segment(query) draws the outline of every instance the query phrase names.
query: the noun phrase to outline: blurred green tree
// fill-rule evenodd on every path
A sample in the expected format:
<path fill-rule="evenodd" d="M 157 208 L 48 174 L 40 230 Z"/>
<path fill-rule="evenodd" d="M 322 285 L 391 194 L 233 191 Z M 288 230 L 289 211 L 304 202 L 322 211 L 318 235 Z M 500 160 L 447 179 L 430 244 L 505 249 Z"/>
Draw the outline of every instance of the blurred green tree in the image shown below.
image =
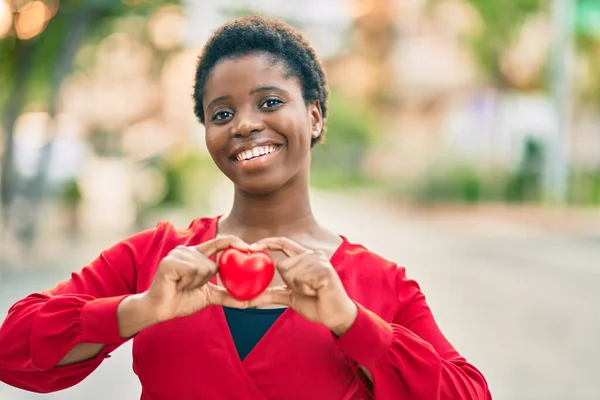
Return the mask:
<path fill-rule="evenodd" d="M 539 16 L 551 23 L 552 2 L 541 0 L 505 0 L 501 1 L 477 0 L 463 0 L 477 12 L 482 24 L 481 29 L 469 32 L 465 39 L 482 73 L 488 80 L 491 85 L 501 90 L 511 90 L 520 91 L 533 89 L 549 92 L 552 88 L 552 76 L 548 58 L 544 61 L 544 65 L 524 87 L 515 83 L 502 67 L 505 54 L 518 40 L 524 25 L 533 18 Z M 600 0 L 572 0 L 574 11 L 571 22 L 575 41 L 575 61 L 573 79 L 573 101 L 575 117 L 580 112 L 594 112 L 600 104 L 600 75 L 594 72 L 600 68 Z M 510 178 L 507 196 L 510 201 L 534 200 L 540 198 L 539 190 L 531 188 L 540 184 L 541 177 L 531 172 L 530 167 L 520 166 L 525 169 Z M 595 181 L 587 177 L 598 173 L 594 171 L 583 172 L 575 166 L 569 185 L 584 185 L 573 190 L 578 193 L 591 193 L 594 198 Z M 527 154 L 537 160 L 538 152 L 543 154 L 543 149 L 526 142 Z M 430 7 L 434 7 L 446 0 L 429 0 Z"/>
<path fill-rule="evenodd" d="M 538 202 L 542 200 L 542 187 L 544 160 L 545 156 L 543 143 L 532 137 L 528 137 L 524 143 L 522 153 L 522 158 L 516 171 L 510 174 L 506 187 L 506 200 L 510 202 Z"/>
<path fill-rule="evenodd" d="M 512 83 L 501 69 L 503 52 L 517 40 L 524 22 L 530 18 L 541 13 L 550 13 L 550 2 L 545 0 L 506 0 L 500 1 L 478 0 L 464 0 L 478 12 L 483 24 L 483 28 L 466 38 L 482 72 L 487 76 L 496 87 L 503 88 L 512 88 Z M 600 76 L 592 72 L 600 68 L 600 0 L 575 0 L 575 9 L 573 25 L 575 35 L 577 56 L 580 63 L 589 71 L 586 75 L 585 84 L 579 84 L 577 91 L 578 98 L 586 103 L 600 104 Z M 544 87 L 549 77 L 542 70 L 534 85 Z M 430 5 L 434 5 L 444 0 L 430 0 Z"/>
<path fill-rule="evenodd" d="M 315 186 L 323 188 L 333 188 L 338 189 L 365 183 L 366 178 L 363 174 L 363 164 L 364 158 L 374 138 L 378 129 L 373 116 L 367 109 L 344 97 L 334 86 L 330 92 L 329 105 L 329 115 L 326 122 L 326 128 L 325 143 L 316 145 L 312 153 L 312 181 Z"/>
<path fill-rule="evenodd" d="M 585 82 L 580 82 L 577 89 L 580 99 L 584 102 L 589 104 L 600 105 L 600 77 L 596 72 L 600 67 L 600 0 L 578 0 L 575 15 L 576 41 L 577 53 L 580 58 L 581 64 L 585 66 L 587 71 Z"/>
<path fill-rule="evenodd" d="M 549 2 L 542 0 L 506 0 L 500 1 L 478 0 L 466 0 L 478 13 L 484 26 L 468 39 L 476 59 L 481 69 L 494 84 L 501 88 L 510 87 L 511 83 L 501 68 L 501 59 L 505 50 L 515 42 L 521 32 L 521 28 L 527 19 L 545 10 Z M 439 1 L 433 0 L 433 4 Z"/>
<path fill-rule="evenodd" d="M 170 3 L 179 3 L 179 0 L 65 0 L 61 1 L 55 0 L 45 0 L 46 10 L 57 10 L 40 34 L 30 37 L 20 37 L 14 27 L 8 37 L 0 41 L 0 83 L 4 89 L 0 93 L 0 106 L 4 139 L 0 181 L 3 225 L 5 229 L 9 226 L 11 205 L 14 201 L 17 189 L 18 177 L 15 172 L 13 158 L 14 126 L 18 116 L 32 104 L 47 111 L 53 121 L 57 111 L 60 86 L 71 71 L 76 51 L 89 39 L 103 33 L 113 20 L 126 14 L 148 15 L 159 6 Z M 41 153 L 36 176 L 31 184 L 33 191 L 33 204 L 41 202 L 55 131 L 50 127 L 47 142 Z M 12 10 L 18 18 L 20 13 L 31 2 L 26 0 L 12 3 L 17 8 Z M 34 225 L 29 227 L 24 236 L 33 236 Z"/>

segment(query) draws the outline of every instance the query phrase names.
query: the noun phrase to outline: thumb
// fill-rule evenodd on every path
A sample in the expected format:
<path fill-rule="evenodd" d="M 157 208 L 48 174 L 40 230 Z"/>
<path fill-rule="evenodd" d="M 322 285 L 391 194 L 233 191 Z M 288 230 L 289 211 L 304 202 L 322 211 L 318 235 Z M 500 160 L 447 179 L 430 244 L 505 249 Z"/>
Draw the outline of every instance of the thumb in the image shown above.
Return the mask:
<path fill-rule="evenodd" d="M 255 298 L 250 301 L 248 305 L 250 307 L 257 307 L 265 305 L 273 304 L 277 304 L 286 306 L 290 307 L 292 302 L 291 300 L 292 292 L 288 287 L 284 286 L 279 286 L 277 287 L 271 287 L 266 289 L 262 294 Z"/>
<path fill-rule="evenodd" d="M 241 301 L 236 299 L 231 296 L 227 290 L 223 288 L 208 282 L 207 286 L 209 293 L 209 303 L 212 305 L 218 305 L 228 307 L 243 309 L 247 308 L 249 305 L 249 301 Z"/>

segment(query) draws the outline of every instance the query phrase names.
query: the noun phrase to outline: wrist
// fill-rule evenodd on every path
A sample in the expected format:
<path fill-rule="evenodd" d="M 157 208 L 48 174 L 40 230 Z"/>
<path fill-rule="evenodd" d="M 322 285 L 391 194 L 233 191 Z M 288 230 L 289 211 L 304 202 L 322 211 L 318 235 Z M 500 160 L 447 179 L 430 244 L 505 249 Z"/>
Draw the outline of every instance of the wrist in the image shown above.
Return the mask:
<path fill-rule="evenodd" d="M 166 321 L 168 318 L 161 317 L 160 314 L 146 291 L 146 292 L 140 293 L 131 297 L 135 297 L 134 301 L 136 310 L 142 315 L 144 319 L 154 323 L 158 323 Z"/>
<path fill-rule="evenodd" d="M 358 313 L 358 308 L 354 302 L 350 301 L 347 308 L 342 314 L 340 320 L 334 325 L 328 328 L 335 336 L 340 337 L 349 330 L 356 320 Z"/>
<path fill-rule="evenodd" d="M 122 301 L 118 309 L 119 333 L 122 338 L 131 338 L 144 329 L 161 322 L 150 303 L 145 293 L 130 295 Z"/>

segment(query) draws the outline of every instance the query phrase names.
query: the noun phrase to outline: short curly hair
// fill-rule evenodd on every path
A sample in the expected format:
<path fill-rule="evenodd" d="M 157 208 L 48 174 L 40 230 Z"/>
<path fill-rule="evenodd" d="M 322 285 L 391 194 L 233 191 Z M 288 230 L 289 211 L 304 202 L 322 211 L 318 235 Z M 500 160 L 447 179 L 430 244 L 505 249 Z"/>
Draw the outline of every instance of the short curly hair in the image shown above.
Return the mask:
<path fill-rule="evenodd" d="M 266 53 L 273 57 L 274 61 L 282 62 L 289 76 L 296 76 L 301 83 L 303 98 L 307 105 L 317 100 L 320 104 L 323 120 L 327 115 L 327 102 L 329 94 L 323 67 L 315 51 L 304 37 L 288 25 L 281 21 L 260 16 L 248 16 L 227 23 L 214 32 L 205 45 L 197 65 L 193 96 L 195 114 L 203 125 L 205 121 L 203 106 L 203 95 L 206 82 L 212 70 L 221 60 L 235 58 L 254 53 Z M 323 140 L 325 128 L 317 138 L 312 139 L 311 146 Z"/>

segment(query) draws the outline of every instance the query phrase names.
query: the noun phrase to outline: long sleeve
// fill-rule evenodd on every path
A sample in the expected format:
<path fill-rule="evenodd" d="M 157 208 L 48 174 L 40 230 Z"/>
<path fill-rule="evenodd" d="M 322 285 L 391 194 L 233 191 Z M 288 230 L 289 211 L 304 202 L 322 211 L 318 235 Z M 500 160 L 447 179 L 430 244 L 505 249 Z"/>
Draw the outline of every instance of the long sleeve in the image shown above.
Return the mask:
<path fill-rule="evenodd" d="M 400 305 L 399 310 L 390 324 L 374 313 L 357 303 L 358 309 L 357 319 L 348 331 L 337 340 L 339 345 L 346 355 L 368 370 L 373 377 L 373 395 L 375 400 L 402 399 L 445 400 L 491 400 L 491 395 L 483 375 L 457 352 L 440 331 L 417 283 L 406 278 L 404 268 L 398 268 L 396 275 L 396 291 Z"/>
<path fill-rule="evenodd" d="M 78 273 L 73 273 L 70 279 L 47 291 L 33 294 L 19 301 L 11 307 L 0 329 L 0 380 L 8 384 L 28 391 L 44 393 L 65 389 L 78 383 L 95 370 L 109 353 L 126 341 L 120 337 L 118 330 L 117 309 L 121 300 L 136 291 L 137 268 L 143 260 L 149 246 L 157 236 L 158 228 L 136 234 L 106 250 Z M 83 362 L 57 367 L 58 362 L 78 343 L 106 344 L 101 352 L 94 358 Z"/>

